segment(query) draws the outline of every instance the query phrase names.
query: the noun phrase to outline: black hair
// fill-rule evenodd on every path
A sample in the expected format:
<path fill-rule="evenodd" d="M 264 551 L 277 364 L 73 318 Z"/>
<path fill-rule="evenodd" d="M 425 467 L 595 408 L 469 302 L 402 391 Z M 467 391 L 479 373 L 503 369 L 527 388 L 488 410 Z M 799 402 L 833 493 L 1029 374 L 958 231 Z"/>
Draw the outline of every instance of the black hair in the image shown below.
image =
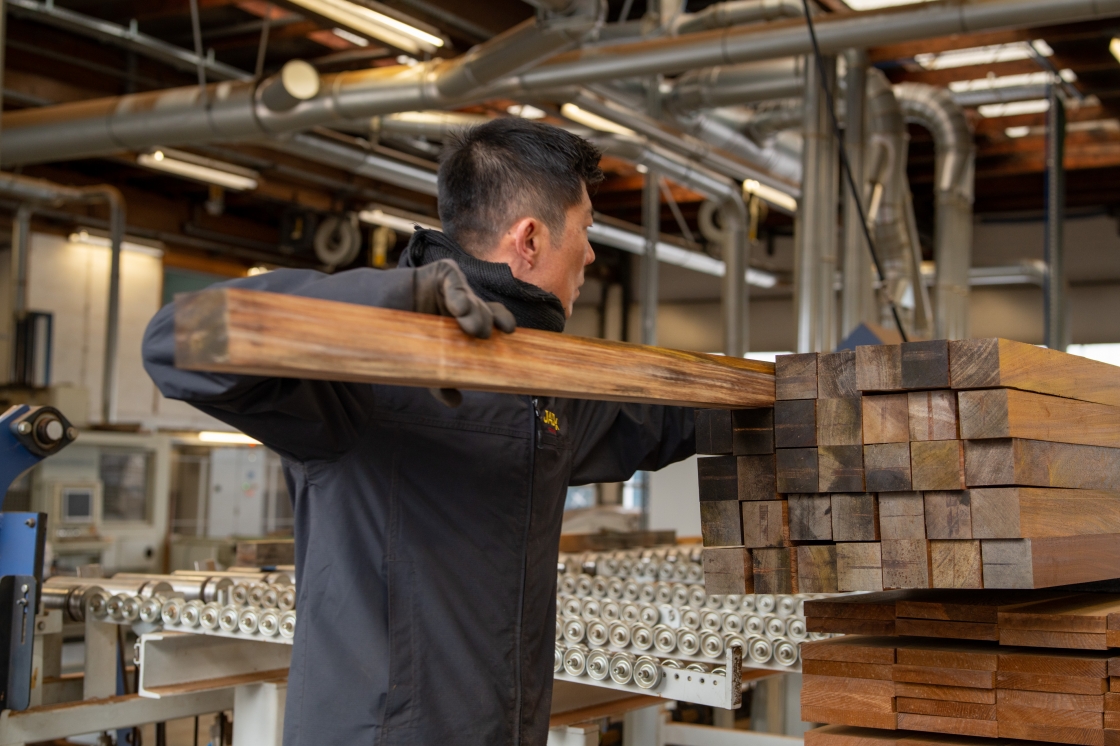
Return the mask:
<path fill-rule="evenodd" d="M 480 256 L 493 246 L 513 221 L 524 216 L 540 217 L 553 233 L 563 233 L 567 210 L 580 202 L 584 186 L 590 191 L 604 179 L 599 166 L 601 151 L 586 140 L 557 127 L 516 117 L 502 117 L 455 134 L 445 143 L 438 173 L 438 209 L 444 232 L 470 253 Z"/>

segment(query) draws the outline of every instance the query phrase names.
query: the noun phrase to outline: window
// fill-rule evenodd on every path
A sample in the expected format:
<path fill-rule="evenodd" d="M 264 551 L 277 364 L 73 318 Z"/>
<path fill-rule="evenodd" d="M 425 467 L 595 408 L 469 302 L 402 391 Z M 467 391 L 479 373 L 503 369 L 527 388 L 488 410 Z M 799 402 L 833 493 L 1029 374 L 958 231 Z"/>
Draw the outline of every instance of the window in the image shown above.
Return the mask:
<path fill-rule="evenodd" d="M 149 495 L 151 491 L 151 454 L 145 450 L 123 449 L 106 449 L 101 450 L 99 461 L 99 476 L 103 484 L 103 517 L 105 521 L 130 522 L 147 521 L 149 517 Z"/>

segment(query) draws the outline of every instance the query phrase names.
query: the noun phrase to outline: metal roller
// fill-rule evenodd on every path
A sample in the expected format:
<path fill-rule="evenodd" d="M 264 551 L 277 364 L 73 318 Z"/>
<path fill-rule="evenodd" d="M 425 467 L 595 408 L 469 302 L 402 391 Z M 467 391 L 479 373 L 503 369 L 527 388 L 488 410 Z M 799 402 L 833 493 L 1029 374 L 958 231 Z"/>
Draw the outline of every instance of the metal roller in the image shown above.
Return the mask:
<path fill-rule="evenodd" d="M 636 649 L 643 651 L 650 649 L 653 644 L 653 636 L 652 629 L 646 624 L 638 623 L 631 628 L 631 645 Z"/>
<path fill-rule="evenodd" d="M 564 655 L 567 649 L 560 645 L 557 645 L 554 650 L 554 673 L 558 673 L 564 670 Z"/>
<path fill-rule="evenodd" d="M 682 628 L 677 631 L 677 647 L 683 655 L 692 656 L 698 653 L 700 646 L 700 637 L 697 632 L 686 628 Z"/>
<path fill-rule="evenodd" d="M 791 640 L 799 642 L 808 638 L 807 626 L 805 620 L 800 618 L 790 618 L 786 626 L 787 628 L 787 634 Z"/>
<path fill-rule="evenodd" d="M 740 609 L 745 613 L 754 613 L 756 610 L 756 598 L 753 594 L 742 596 Z"/>
<path fill-rule="evenodd" d="M 649 583 L 640 587 L 637 600 L 643 603 L 651 603 L 657 600 L 659 591 L 663 587 L 667 588 L 670 586 L 666 583 Z"/>
<path fill-rule="evenodd" d="M 285 638 L 289 639 L 294 638 L 296 627 L 296 613 L 294 610 L 285 612 L 281 615 L 279 625 L 280 635 Z"/>
<path fill-rule="evenodd" d="M 181 609 L 180 620 L 181 624 L 188 627 L 195 627 L 200 625 L 201 619 L 201 612 L 204 605 L 201 601 L 195 600 L 186 603 Z"/>
<path fill-rule="evenodd" d="M 770 594 L 756 594 L 756 611 L 760 614 L 769 614 L 773 612 L 776 606 L 776 598 Z"/>
<path fill-rule="evenodd" d="M 600 605 L 599 601 L 593 598 L 586 598 L 582 601 L 580 615 L 586 621 L 590 621 L 600 616 Z"/>
<path fill-rule="evenodd" d="M 774 648 L 773 655 L 775 660 L 782 665 L 789 666 L 796 664 L 799 656 L 798 651 L 798 647 L 786 640 L 782 640 L 777 642 Z"/>
<path fill-rule="evenodd" d="M 251 607 L 244 607 L 238 615 L 237 624 L 237 629 L 241 632 L 247 634 L 252 634 L 257 632 L 259 627 L 259 617 L 257 608 Z"/>
<path fill-rule="evenodd" d="M 704 606 L 707 608 L 715 610 L 722 608 L 723 600 L 723 595 L 707 595 Z"/>
<path fill-rule="evenodd" d="M 719 612 L 710 609 L 703 611 L 700 615 L 700 623 L 703 630 L 714 632 L 718 632 L 722 627 L 722 618 Z"/>
<path fill-rule="evenodd" d="M 699 585 L 695 585 L 689 587 L 689 600 L 688 605 L 697 609 L 705 607 L 707 599 L 707 595 L 703 586 Z"/>
<path fill-rule="evenodd" d="M 630 683 L 633 679 L 635 659 L 633 655 L 623 652 L 619 652 L 612 655 L 610 663 L 610 674 L 612 681 L 618 684 L 623 685 Z"/>
<path fill-rule="evenodd" d="M 798 599 L 790 595 L 779 595 L 776 607 L 776 614 L 783 618 L 795 615 L 797 613 Z"/>
<path fill-rule="evenodd" d="M 573 596 L 572 596 L 565 599 L 562 606 L 563 608 L 563 614 L 566 616 L 577 617 L 581 616 L 582 606 L 581 600 Z"/>
<path fill-rule="evenodd" d="M 748 654 L 751 660 L 759 664 L 764 664 L 769 662 L 773 655 L 773 646 L 770 641 L 760 637 L 756 637 L 748 640 Z"/>
<path fill-rule="evenodd" d="M 658 607 L 647 604 L 639 607 L 639 618 L 642 623 L 651 627 L 659 623 L 661 619 L 661 613 Z"/>
<path fill-rule="evenodd" d="M 586 671 L 589 677 L 597 681 L 602 681 L 609 677 L 610 673 L 610 655 L 606 650 L 597 649 L 591 651 L 588 655 L 586 661 Z"/>
<path fill-rule="evenodd" d="M 631 640 L 631 628 L 626 622 L 615 622 L 609 626 L 609 637 L 611 644 L 617 647 L 622 648 L 629 647 Z"/>
<path fill-rule="evenodd" d="M 761 636 L 765 631 L 765 624 L 762 618 L 755 614 L 743 616 L 743 632 L 749 636 Z"/>
<path fill-rule="evenodd" d="M 726 611 L 722 613 L 722 622 L 721 627 L 726 633 L 736 634 L 743 631 L 743 619 L 736 611 Z"/>
<path fill-rule="evenodd" d="M 635 683 L 640 687 L 646 689 L 653 689 L 660 683 L 662 670 L 656 659 L 648 656 L 643 656 L 638 658 L 634 666 L 633 677 Z"/>
<path fill-rule="evenodd" d="M 613 578 L 608 582 L 607 591 L 607 596 L 611 599 L 616 601 L 622 598 L 625 585 L 621 579 Z"/>
<path fill-rule="evenodd" d="M 594 599 L 603 599 L 607 597 L 608 593 L 608 581 L 602 577 L 597 577 L 592 581 L 591 588 L 591 594 Z"/>
<path fill-rule="evenodd" d="M 258 619 L 258 632 L 265 636 L 276 636 L 279 632 L 279 622 L 280 614 L 275 610 L 265 610 L 260 615 Z"/>
<path fill-rule="evenodd" d="M 632 603 L 623 606 L 621 610 L 621 621 L 631 624 L 636 623 L 640 620 L 640 610 L 639 605 Z"/>
<path fill-rule="evenodd" d="M 199 625 L 207 629 L 214 630 L 219 628 L 222 607 L 215 603 L 208 603 L 203 606 L 199 613 Z"/>
<path fill-rule="evenodd" d="M 690 608 L 685 608 L 681 614 L 681 626 L 687 629 L 698 630 L 701 628 L 701 619 L 700 614 L 697 610 Z"/>
<path fill-rule="evenodd" d="M 653 628 L 654 644 L 655 649 L 660 653 L 664 655 L 672 652 L 676 649 L 677 639 L 675 631 L 671 628 L 665 625 L 658 625 Z"/>
<path fill-rule="evenodd" d="M 588 653 L 587 648 L 581 645 L 577 645 L 568 648 L 565 652 L 563 662 L 565 672 L 572 676 L 581 676 L 585 673 Z"/>
<path fill-rule="evenodd" d="M 663 603 L 671 603 L 678 606 L 685 606 L 689 605 L 691 598 L 691 594 L 688 586 L 682 583 L 677 583 L 672 586 L 672 591 L 667 598 L 663 600 Z"/>
<path fill-rule="evenodd" d="M 714 658 L 718 658 L 722 656 L 724 652 L 724 640 L 722 636 L 713 632 L 706 632 L 701 636 L 700 651 L 705 657 Z"/>
<path fill-rule="evenodd" d="M 609 623 L 617 621 L 621 619 L 621 605 L 615 601 L 605 601 L 600 608 L 600 612 L 603 620 Z"/>
<path fill-rule="evenodd" d="M 587 641 L 591 646 L 598 647 L 606 645 L 609 640 L 609 629 L 606 623 L 598 619 L 587 622 L 586 633 L 586 637 Z"/>
<path fill-rule="evenodd" d="M 739 610 L 741 606 L 743 596 L 738 594 L 728 594 L 723 597 L 723 609 L 734 612 Z"/>
<path fill-rule="evenodd" d="M 786 625 L 785 620 L 777 616 L 770 615 L 764 618 L 765 631 L 768 636 L 773 639 L 780 638 L 784 636 L 786 632 Z"/>
<path fill-rule="evenodd" d="M 582 618 L 576 617 L 568 617 L 564 623 L 564 639 L 572 644 L 578 644 L 584 639 L 586 632 L 586 624 Z"/>

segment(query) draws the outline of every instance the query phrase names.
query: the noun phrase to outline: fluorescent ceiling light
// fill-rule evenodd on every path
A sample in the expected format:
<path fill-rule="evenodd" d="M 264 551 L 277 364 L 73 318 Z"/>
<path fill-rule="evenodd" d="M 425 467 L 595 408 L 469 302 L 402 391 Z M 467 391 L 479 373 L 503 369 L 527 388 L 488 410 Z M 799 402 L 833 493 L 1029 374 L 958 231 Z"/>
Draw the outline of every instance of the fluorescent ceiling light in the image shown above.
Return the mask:
<path fill-rule="evenodd" d="M 573 103 L 565 103 L 561 109 L 562 116 L 577 123 L 599 131 L 628 136 L 637 136 L 634 131 L 608 119 L 582 109 Z"/>
<path fill-rule="evenodd" d="M 798 204 L 796 199 L 790 195 L 779 190 L 752 179 L 748 179 L 743 182 L 743 191 L 791 212 L 796 212 Z"/>
<path fill-rule="evenodd" d="M 1005 135 L 1010 138 L 1020 138 L 1025 137 L 1031 134 L 1031 127 L 1027 126 L 1017 126 L 1013 127 L 1005 128 Z"/>
<path fill-rule="evenodd" d="M 1109 51 L 1118 62 L 1120 62 L 1120 37 L 1113 37 L 1110 42 L 1109 47 Z"/>
<path fill-rule="evenodd" d="M 929 2 L 932 0 L 846 0 L 847 5 L 853 10 L 860 11 L 872 10 L 891 7 Z"/>
<path fill-rule="evenodd" d="M 1052 82 L 1052 73 L 1045 71 L 1040 71 L 1031 73 L 1002 76 L 998 77 L 994 76 L 970 80 L 951 81 L 948 88 L 954 92 L 989 90 L 1012 87 L 1042 85 L 1046 85 Z M 1059 72 L 1059 76 L 1066 82 L 1072 83 L 1077 81 L 1077 75 L 1070 69 L 1064 69 Z"/>
<path fill-rule="evenodd" d="M 71 243 L 99 247 L 110 248 L 112 244 L 111 240 L 108 236 L 92 233 L 85 229 L 80 230 L 70 234 L 67 240 Z M 121 250 L 160 258 L 163 256 L 162 242 L 154 242 L 150 244 L 140 243 L 135 240 L 122 240 Z"/>
<path fill-rule="evenodd" d="M 1086 120 L 1074 122 L 1068 122 L 1066 128 L 1067 133 L 1080 132 L 1101 132 L 1120 133 L 1120 119 L 1113 118 L 1109 119 Z M 1005 128 L 1005 136 L 1012 138 L 1019 138 L 1029 136 L 1044 136 L 1046 132 L 1046 126 L 1018 126 Z"/>
<path fill-rule="evenodd" d="M 1031 42 L 1026 41 L 978 47 L 950 50 L 938 53 L 915 54 L 915 61 L 924 68 L 932 70 L 990 64 L 1034 58 L 1036 56 L 1048 57 L 1053 55 L 1053 51 L 1042 39 Z"/>
<path fill-rule="evenodd" d="M 359 221 L 369 224 L 385 226 L 409 234 L 414 233 L 417 227 L 422 229 L 439 230 L 437 226 L 423 223 L 419 221 L 387 213 L 380 209 L 369 209 L 358 213 Z"/>
<path fill-rule="evenodd" d="M 432 51 L 445 45 L 440 37 L 361 4 L 344 0 L 290 0 L 293 4 L 312 12 L 350 30 L 371 38 L 377 39 L 398 48 L 415 53 Z"/>
<path fill-rule="evenodd" d="M 507 113 L 523 118 L 533 120 L 543 119 L 547 115 L 545 111 L 537 107 L 526 104 L 519 104 L 517 105 L 512 105 L 507 108 Z"/>
<path fill-rule="evenodd" d="M 218 161 L 164 148 L 137 156 L 137 163 L 142 166 L 237 191 L 253 190 L 257 188 L 259 175 L 253 171 Z"/>
<path fill-rule="evenodd" d="M 370 43 L 368 39 L 341 28 L 333 28 L 332 33 L 342 39 L 359 47 L 367 47 Z"/>
<path fill-rule="evenodd" d="M 976 109 L 982 117 L 989 118 L 1005 117 L 1045 112 L 1049 110 L 1049 99 L 1036 99 L 1032 100 L 993 104 L 980 106 Z"/>
<path fill-rule="evenodd" d="M 242 433 L 233 432 L 211 431 L 203 431 L 198 434 L 199 440 L 203 442 L 233 445 L 261 445 L 260 441 L 252 438 Z"/>

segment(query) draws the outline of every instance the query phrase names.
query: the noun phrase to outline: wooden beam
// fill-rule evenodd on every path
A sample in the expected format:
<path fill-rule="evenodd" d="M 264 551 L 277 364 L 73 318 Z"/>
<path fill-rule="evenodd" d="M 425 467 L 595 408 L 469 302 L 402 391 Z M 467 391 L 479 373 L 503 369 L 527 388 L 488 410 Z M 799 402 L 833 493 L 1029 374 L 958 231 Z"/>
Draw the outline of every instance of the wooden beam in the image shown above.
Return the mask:
<path fill-rule="evenodd" d="M 1056 536 L 1070 536 L 1120 532 L 1120 492 L 1020 487 L 995 487 L 971 490 L 972 537 L 980 539 L 1038 538 Z"/>
<path fill-rule="evenodd" d="M 1120 534 L 1099 534 L 1090 536 L 1057 537 L 1005 540 L 982 540 L 982 548 L 984 588 L 1039 588 L 1109 579 L 1120 576 Z"/>
<path fill-rule="evenodd" d="M 963 439 L 1017 438 L 1120 448 L 1120 410 L 1112 406 L 1009 389 L 991 389 L 959 392 L 961 435 Z"/>
<path fill-rule="evenodd" d="M 496 331 L 490 340 L 478 340 L 463 333 L 451 318 L 235 288 L 200 291 L 176 301 L 176 364 L 185 369 L 267 376 L 475 390 L 592 399 L 729 408 L 771 406 L 774 400 L 774 367 L 768 363 L 522 329 L 508 335 Z"/>
<path fill-rule="evenodd" d="M 1104 490 L 1120 490 L 1120 449 L 1020 439 L 964 440 L 964 464 L 965 480 L 968 486 L 1005 486 L 1009 485 Z"/>

